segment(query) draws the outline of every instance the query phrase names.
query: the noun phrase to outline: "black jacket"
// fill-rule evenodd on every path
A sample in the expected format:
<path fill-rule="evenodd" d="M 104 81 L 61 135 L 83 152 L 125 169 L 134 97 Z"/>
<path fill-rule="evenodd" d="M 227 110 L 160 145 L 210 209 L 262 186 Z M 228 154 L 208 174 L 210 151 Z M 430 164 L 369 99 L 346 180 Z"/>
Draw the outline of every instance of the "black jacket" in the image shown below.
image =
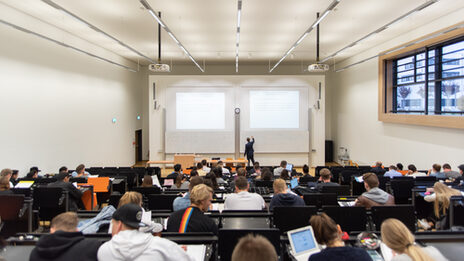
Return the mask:
<path fill-rule="evenodd" d="M 193 207 L 193 211 L 188 222 L 186 232 L 211 232 L 217 235 L 218 233 L 218 228 L 215 222 L 209 217 L 205 215 L 202 211 L 195 207 Z M 167 232 L 178 232 L 181 224 L 182 218 L 186 209 L 182 209 L 171 214 L 168 220 L 167 227 Z"/>
<path fill-rule="evenodd" d="M 254 137 L 252 140 L 245 145 L 245 149 L 244 156 L 250 157 L 253 156 L 254 152 L 253 145 L 255 141 Z"/>
<path fill-rule="evenodd" d="M 47 235 L 41 237 L 32 251 L 29 260 L 31 261 L 54 260 L 67 260 L 71 261 L 75 260 L 78 261 L 97 260 L 97 252 L 102 242 L 91 239 L 85 239 L 81 232 L 72 232 L 56 231 L 55 233 Z"/>
<path fill-rule="evenodd" d="M 49 184 L 48 187 L 58 187 L 63 189 L 64 190 L 68 191 L 69 201 L 69 210 L 72 211 L 76 211 L 78 210 L 78 206 L 83 206 L 83 204 L 81 198 L 83 193 L 71 184 L 72 183 L 66 182 L 62 181 L 57 181 Z"/>

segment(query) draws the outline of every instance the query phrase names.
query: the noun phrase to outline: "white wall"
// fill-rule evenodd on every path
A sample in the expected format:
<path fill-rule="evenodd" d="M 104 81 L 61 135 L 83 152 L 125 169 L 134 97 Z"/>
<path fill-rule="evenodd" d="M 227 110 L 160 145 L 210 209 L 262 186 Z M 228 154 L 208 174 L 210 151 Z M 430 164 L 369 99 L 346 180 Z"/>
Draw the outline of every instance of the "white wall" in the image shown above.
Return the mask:
<path fill-rule="evenodd" d="M 0 168 L 20 169 L 20 176 L 25 175 L 30 167 L 37 165 L 45 173 L 56 173 L 61 165 L 65 165 L 72 169 L 82 162 L 87 166 L 129 166 L 134 164 L 135 156 L 133 143 L 136 129 L 142 128 L 142 121 L 137 121 L 136 116 L 142 113 L 142 93 L 145 89 L 146 83 L 140 73 L 134 73 L 31 35 L 0 25 L 0 114 Z M 38 25 L 41 22 L 20 14 L 10 16 L 23 26 L 29 26 L 39 30 Z M 104 56 L 106 51 L 81 43 L 81 47 Z M 60 41 L 73 37 L 62 32 Z M 48 28 L 44 25 L 45 31 L 56 31 L 56 28 Z M 117 119 L 117 124 L 112 123 L 113 116 Z M 116 59 L 114 54 L 106 57 Z"/>
<path fill-rule="evenodd" d="M 420 169 L 429 169 L 433 163 L 450 163 L 453 169 L 456 169 L 458 164 L 464 163 L 462 156 L 464 152 L 464 130 L 397 124 L 380 122 L 377 118 L 378 108 L 378 59 L 373 59 L 367 62 L 360 64 L 338 73 L 332 72 L 327 76 L 329 99 L 332 106 L 330 129 L 330 136 L 335 139 L 334 152 L 338 154 L 338 146 L 348 147 L 351 159 L 357 162 L 365 164 L 372 164 L 379 159 L 386 165 L 400 162 L 405 165 L 413 163 Z M 462 21 L 463 8 L 405 34 L 386 42 L 382 45 L 368 50 L 338 65 L 339 68 L 407 42 Z"/>
<path fill-rule="evenodd" d="M 180 85 L 184 86 L 190 83 L 194 86 L 206 86 L 215 84 L 219 86 L 233 86 L 238 89 L 240 85 L 267 86 L 288 86 L 306 84 L 310 89 L 310 100 L 308 101 L 310 108 L 314 105 L 318 88 L 318 83 L 322 82 L 322 97 L 324 97 L 325 87 L 325 77 L 321 75 L 295 76 L 193 76 L 166 76 L 150 75 L 148 87 L 149 91 L 147 99 L 149 104 L 149 127 L 150 135 L 149 139 L 150 155 L 150 160 L 172 159 L 172 155 L 165 155 L 164 150 L 164 110 L 168 101 L 166 99 L 166 89 L 170 86 Z M 255 160 L 259 161 L 262 165 L 277 165 L 284 159 L 297 165 L 308 164 L 308 155 L 311 160 L 310 164 L 315 165 L 320 165 L 324 164 L 325 116 L 325 104 L 323 98 L 320 110 L 312 110 L 310 135 L 311 139 L 310 143 L 315 151 L 311 153 L 293 153 L 283 154 L 269 153 L 263 154 L 255 153 Z M 153 109 L 152 86 L 154 81 L 156 84 L 156 92 L 157 100 L 160 106 L 158 110 Z M 231 154 L 220 154 L 220 158 L 235 157 Z M 218 156 L 216 155 L 201 155 L 205 157 Z M 262 142 L 273 142 L 271 141 L 259 141 Z"/>

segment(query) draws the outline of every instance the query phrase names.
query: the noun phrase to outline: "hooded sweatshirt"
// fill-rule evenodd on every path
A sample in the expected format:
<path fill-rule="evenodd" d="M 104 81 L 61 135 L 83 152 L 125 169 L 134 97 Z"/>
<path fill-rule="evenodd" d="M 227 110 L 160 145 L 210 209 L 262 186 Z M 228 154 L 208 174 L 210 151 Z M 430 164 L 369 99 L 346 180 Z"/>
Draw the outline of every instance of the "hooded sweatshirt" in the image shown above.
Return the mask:
<path fill-rule="evenodd" d="M 167 260 L 177 261 L 192 260 L 182 248 L 181 248 L 175 243 L 169 240 L 154 236 L 148 233 L 144 233 L 137 230 L 122 230 L 109 241 L 103 244 L 98 251 L 98 260 L 102 261 L 109 260 L 120 260 L 143 261 L 153 260 L 162 261 L 169 261 Z"/>
<path fill-rule="evenodd" d="M 273 196 L 272 200 L 271 200 L 269 208 L 272 210 L 277 206 L 304 206 L 305 204 L 304 200 L 297 196 L 291 193 L 280 193 L 278 194 Z"/>
<path fill-rule="evenodd" d="M 362 196 L 363 196 L 371 200 L 380 204 L 384 204 L 388 201 L 389 197 L 389 194 L 381 189 L 380 189 L 377 187 L 370 189 L 369 191 L 362 194 Z"/>
<path fill-rule="evenodd" d="M 35 248 L 32 251 L 30 257 L 30 261 L 53 260 L 74 260 L 78 261 L 97 260 L 97 251 L 101 244 L 99 241 L 90 239 L 85 239 L 81 232 L 72 232 L 56 231 L 55 233 L 42 236 L 37 243 Z"/>

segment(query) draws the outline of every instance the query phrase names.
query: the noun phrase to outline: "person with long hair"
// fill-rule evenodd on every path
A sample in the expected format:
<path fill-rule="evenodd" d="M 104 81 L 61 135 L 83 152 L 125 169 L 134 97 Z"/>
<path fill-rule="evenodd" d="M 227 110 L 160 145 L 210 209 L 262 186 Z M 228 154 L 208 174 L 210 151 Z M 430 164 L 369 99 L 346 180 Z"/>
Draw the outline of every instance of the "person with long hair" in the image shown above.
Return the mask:
<path fill-rule="evenodd" d="M 141 187 L 152 187 L 153 185 L 153 180 L 151 176 L 149 175 L 144 175 L 143 180 L 143 184 L 142 182 Z"/>
<path fill-rule="evenodd" d="M 171 187 L 171 189 L 188 189 L 189 185 L 189 180 L 188 182 L 187 177 L 182 174 L 181 174 L 176 177 L 175 182 Z"/>
<path fill-rule="evenodd" d="M 347 260 L 368 261 L 372 260 L 367 252 L 363 249 L 346 246 L 341 238 L 343 233 L 339 225 L 336 224 L 335 221 L 324 213 L 317 215 L 313 215 L 310 219 L 310 223 L 313 229 L 316 240 L 319 244 L 327 246 L 321 252 L 313 254 L 309 257 L 308 261 L 330 260 L 343 261 Z"/>
<path fill-rule="evenodd" d="M 450 198 L 453 196 L 464 196 L 464 192 L 454 189 L 450 188 L 444 184 L 440 182 L 435 182 L 433 189 L 428 189 L 429 192 L 435 192 L 430 195 L 425 195 L 424 200 L 428 202 L 433 202 L 434 206 L 434 211 L 435 217 L 439 220 L 443 220 L 440 222 L 436 222 L 436 229 L 446 229 L 447 225 L 445 216 L 446 217 L 450 204 Z"/>
<path fill-rule="evenodd" d="M 447 260 L 437 249 L 432 246 L 428 246 L 423 248 L 415 244 L 415 239 L 413 235 L 405 225 L 401 221 L 391 218 L 384 221 L 381 226 L 381 233 L 382 241 L 394 252 L 394 256 L 391 261 L 442 261 Z"/>

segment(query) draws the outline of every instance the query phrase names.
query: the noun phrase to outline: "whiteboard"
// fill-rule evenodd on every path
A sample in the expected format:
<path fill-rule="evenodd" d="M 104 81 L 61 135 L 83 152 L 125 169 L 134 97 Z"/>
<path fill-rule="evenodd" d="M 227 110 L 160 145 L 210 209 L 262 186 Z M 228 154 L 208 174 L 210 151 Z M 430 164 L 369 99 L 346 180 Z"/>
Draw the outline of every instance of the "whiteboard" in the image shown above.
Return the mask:
<path fill-rule="evenodd" d="M 235 149 L 234 143 L 235 135 L 233 131 L 224 131 L 220 132 L 210 131 L 170 131 L 165 134 L 166 153 L 234 153 Z"/>
<path fill-rule="evenodd" d="M 241 140 L 240 151 L 242 156 L 245 149 L 246 138 L 249 137 L 254 136 L 255 140 L 254 146 L 253 146 L 255 153 L 271 153 L 275 152 L 284 153 L 309 153 L 309 140 L 310 138 L 309 131 L 301 130 L 280 130 L 278 131 L 242 131 L 240 135 L 241 136 Z"/>

